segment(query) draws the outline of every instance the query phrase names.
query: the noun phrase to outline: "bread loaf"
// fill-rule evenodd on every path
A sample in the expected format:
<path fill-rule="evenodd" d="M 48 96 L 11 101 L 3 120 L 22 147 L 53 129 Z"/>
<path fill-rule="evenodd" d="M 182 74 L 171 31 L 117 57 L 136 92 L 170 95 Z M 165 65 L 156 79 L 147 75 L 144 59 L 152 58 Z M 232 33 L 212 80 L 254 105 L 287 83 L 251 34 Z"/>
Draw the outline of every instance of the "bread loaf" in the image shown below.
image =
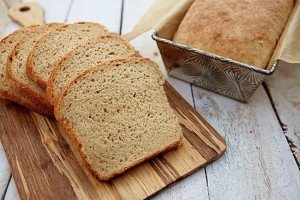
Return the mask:
<path fill-rule="evenodd" d="M 115 60 L 103 63 L 95 67 L 88 69 L 77 77 L 68 87 L 63 93 L 55 107 L 55 115 L 58 120 L 77 145 L 80 152 L 87 166 L 99 180 L 107 180 L 119 174 L 143 161 L 163 152 L 179 145 L 182 137 L 181 128 L 174 113 L 169 104 L 163 88 L 163 77 L 156 64 L 148 59 L 138 58 L 128 58 Z"/>
<path fill-rule="evenodd" d="M 14 47 L 10 54 L 9 59 L 7 63 L 7 73 L 8 79 L 13 86 L 21 93 L 25 95 L 33 101 L 38 102 L 43 105 L 46 109 L 53 111 L 53 107 L 47 97 L 46 92 L 33 81 L 29 79 L 26 73 L 26 64 L 28 56 L 31 50 L 39 38 L 48 33 L 55 31 L 55 30 L 60 27 L 64 25 L 63 24 L 57 23 L 43 25 L 33 28 L 33 30 L 26 34 L 23 34 L 23 37 L 19 40 L 18 44 Z"/>
<path fill-rule="evenodd" d="M 57 64 L 58 61 L 78 45 L 83 42 L 89 38 L 98 36 L 107 33 L 107 29 L 99 24 L 94 23 L 80 22 L 82 23 L 77 23 L 63 26 L 55 31 L 48 34 L 44 36 L 36 43 L 29 56 L 27 62 L 27 75 L 33 80 L 41 87 L 46 90 L 46 85 L 53 69 Z"/>
<path fill-rule="evenodd" d="M 133 47 L 126 41 L 125 41 L 120 37 L 116 35 L 107 35 L 90 39 L 89 41 L 81 45 L 80 45 L 63 58 L 54 69 L 51 75 L 47 85 L 47 93 L 53 104 L 57 101 L 61 93 L 71 82 L 76 76 L 86 68 L 96 65 L 105 60 L 120 58 L 135 56 L 135 51 Z"/>
<path fill-rule="evenodd" d="M 195 0 L 183 19 L 173 39 L 176 42 L 180 43 L 209 52 L 247 64 L 262 68 L 266 67 L 272 55 L 277 42 L 281 35 L 293 6 L 293 0 L 228 0 L 224 1 L 206 0 Z"/>

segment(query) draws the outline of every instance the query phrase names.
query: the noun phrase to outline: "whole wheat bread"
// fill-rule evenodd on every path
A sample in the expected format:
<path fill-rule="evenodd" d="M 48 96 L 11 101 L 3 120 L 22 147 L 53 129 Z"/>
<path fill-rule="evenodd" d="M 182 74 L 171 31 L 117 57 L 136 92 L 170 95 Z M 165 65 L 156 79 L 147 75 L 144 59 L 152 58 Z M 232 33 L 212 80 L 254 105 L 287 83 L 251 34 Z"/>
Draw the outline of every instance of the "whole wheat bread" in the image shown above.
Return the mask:
<path fill-rule="evenodd" d="M 258 67 L 263 68 L 267 66 L 286 23 L 293 8 L 295 1 L 291 0 L 228 0 L 224 1 L 208 0 L 195 0 L 187 12 L 173 38 L 174 41 L 180 43 L 212 53 L 244 63 Z"/>
<path fill-rule="evenodd" d="M 63 91 L 71 82 L 77 75 L 88 67 L 90 67 L 100 63 L 101 62 L 113 59 L 120 58 L 130 57 L 135 55 L 135 50 L 128 42 L 123 40 L 120 36 L 114 35 L 107 35 L 90 39 L 89 41 L 79 46 L 63 58 L 58 64 L 53 71 L 48 82 L 47 87 L 47 94 L 53 105 L 57 101 L 60 95 Z"/>
<path fill-rule="evenodd" d="M 82 42 L 89 38 L 94 37 L 105 34 L 108 32 L 106 28 L 99 24 L 93 23 L 82 22 L 73 24 L 66 25 L 58 29 L 54 32 L 49 33 L 44 36 L 36 43 L 29 56 L 27 62 L 26 71 L 27 69 L 27 75 L 41 87 L 46 90 L 46 85 L 53 69 L 57 64 L 58 61 L 78 45 Z"/>
<path fill-rule="evenodd" d="M 8 80 L 7 73 L 7 63 L 10 54 L 13 49 L 23 35 L 28 33 L 37 26 L 31 26 L 29 27 L 23 28 L 16 31 L 12 33 L 0 41 L 0 97 L 7 100 L 13 101 L 23 106 L 24 106 L 33 111 L 40 113 L 40 114 L 53 115 L 53 110 L 48 110 L 39 104 L 39 102 L 33 102 L 32 100 L 22 93 L 21 93 L 12 86 Z"/>
<path fill-rule="evenodd" d="M 102 63 L 95 67 L 88 69 L 79 75 L 68 87 L 63 93 L 55 107 L 55 115 L 63 127 L 72 138 L 77 145 L 86 165 L 99 180 L 108 180 L 143 161 L 163 152 L 179 145 L 182 137 L 181 129 L 174 113 L 169 104 L 163 88 L 163 77 L 156 64 L 148 59 L 136 58 L 120 59 Z"/>
<path fill-rule="evenodd" d="M 43 106 L 49 110 L 53 110 L 53 106 L 48 99 L 46 92 L 33 81 L 29 79 L 26 73 L 26 65 L 27 59 L 31 50 L 34 46 L 38 39 L 39 39 L 46 34 L 54 31 L 58 28 L 64 25 L 60 23 L 53 23 L 51 24 L 43 25 L 35 27 L 31 32 L 27 33 L 20 39 L 19 43 L 15 46 L 10 54 L 9 59 L 7 63 L 7 73 L 8 79 L 13 86 L 20 92 L 26 95 L 33 101 L 40 102 Z"/>

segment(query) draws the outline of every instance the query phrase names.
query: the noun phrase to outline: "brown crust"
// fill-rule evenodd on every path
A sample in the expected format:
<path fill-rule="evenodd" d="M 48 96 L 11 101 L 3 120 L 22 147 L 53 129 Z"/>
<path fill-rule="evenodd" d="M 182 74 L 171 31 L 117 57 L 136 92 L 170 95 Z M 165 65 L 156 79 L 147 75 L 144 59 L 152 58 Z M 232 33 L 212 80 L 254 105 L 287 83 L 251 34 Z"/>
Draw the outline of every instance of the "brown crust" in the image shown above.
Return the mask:
<path fill-rule="evenodd" d="M 24 93 L 28 97 L 36 104 L 42 104 L 44 109 L 46 113 L 51 113 L 52 116 L 54 111 L 54 110 L 53 106 L 47 98 L 46 93 L 44 96 L 36 92 L 29 86 L 19 81 L 14 75 L 12 67 L 12 62 L 14 58 L 18 53 L 19 49 L 19 47 L 26 39 L 26 37 L 23 37 L 14 48 L 10 54 L 9 57 L 7 64 L 7 76 L 9 81 L 19 92 Z M 49 23 L 49 24 L 38 26 L 33 29 L 33 31 L 35 31 L 41 29 L 45 29 L 53 26 L 59 28 L 59 26 L 63 26 L 63 24 L 59 23 Z"/>
<path fill-rule="evenodd" d="M 22 106 L 26 107 L 29 110 L 45 116 L 52 117 L 54 116 L 54 111 L 52 110 L 47 110 L 42 107 L 30 102 L 23 99 L 17 97 L 17 96 L 10 92 L 5 92 L 0 90 L 0 97 L 3 99 L 7 100 L 12 101 L 21 105 Z"/>
<path fill-rule="evenodd" d="M 30 52 L 28 57 L 27 59 L 26 66 L 26 70 L 27 76 L 31 79 L 38 85 L 45 90 L 46 88 L 46 82 L 42 80 L 42 79 L 34 70 L 35 62 L 34 58 L 36 53 L 36 47 L 45 39 L 43 38 L 49 37 L 47 36 L 53 33 L 48 33 L 42 37 L 36 42 L 34 46 Z M 66 25 L 61 28 L 68 26 L 69 25 Z"/>
<path fill-rule="evenodd" d="M 138 160 L 123 168 L 122 168 L 107 176 L 103 176 L 93 169 L 83 149 L 82 150 L 82 145 L 77 138 L 73 129 L 73 127 L 69 121 L 62 115 L 61 111 L 61 107 L 64 99 L 67 94 L 73 87 L 76 83 L 82 79 L 85 75 L 105 66 L 109 66 L 110 62 L 111 63 L 126 61 L 139 61 L 150 62 L 155 63 L 147 58 L 130 57 L 132 58 L 125 58 L 108 61 L 87 69 L 78 75 L 69 85 L 64 91 L 60 97 L 55 107 L 54 111 L 56 119 L 59 121 L 64 129 L 76 146 L 83 160 L 86 167 L 97 179 L 101 181 L 105 181 L 109 180 L 115 176 L 122 173 L 131 168 L 159 154 L 181 145 L 181 141 L 183 136 L 182 134 L 178 141 L 175 142 L 150 154 L 145 157 Z"/>
<path fill-rule="evenodd" d="M 34 59 L 36 52 L 36 47 L 41 43 L 50 35 L 54 34 L 56 33 L 49 33 L 45 35 L 38 40 L 30 53 L 27 60 L 26 67 L 26 72 L 28 76 L 29 77 L 34 81 L 42 88 L 45 90 L 46 90 L 47 85 L 47 81 L 43 80 L 43 79 L 34 69 L 35 63 L 35 59 Z M 86 22 L 79 22 L 72 24 L 68 24 L 63 26 L 56 30 L 60 30 L 66 28 L 64 27 L 72 26 L 78 24 L 96 24 L 102 27 L 106 30 L 108 30 L 103 26 L 101 25 L 96 23 Z"/>
<path fill-rule="evenodd" d="M 34 102 L 31 102 L 27 100 L 24 98 L 18 97 L 19 95 L 15 92 L 17 91 L 7 91 L 3 90 L 0 86 L 0 97 L 7 100 L 13 101 L 31 110 L 40 114 L 49 116 L 53 116 L 53 108 L 51 111 L 47 110 L 46 110 L 41 106 L 38 104 L 34 104 Z M 7 36 L 0 41 L 0 45 L 13 34 L 17 34 L 20 30 L 22 32 L 20 33 L 25 33 L 24 28 L 16 31 Z M 33 25 L 35 26 L 26 27 L 26 30 L 30 30 L 38 26 L 39 25 Z"/>
<path fill-rule="evenodd" d="M 135 51 L 133 47 L 125 40 L 120 37 L 119 35 L 114 35 L 110 34 L 108 35 L 104 35 L 99 37 L 93 38 L 92 38 L 83 44 L 79 45 L 74 49 L 64 56 L 57 64 L 52 72 L 47 84 L 46 92 L 49 99 L 52 104 L 55 105 L 59 98 L 54 96 L 54 88 L 57 76 L 61 70 L 62 64 L 64 62 L 69 58 L 75 55 L 78 50 L 82 47 L 86 45 L 87 43 L 98 40 L 101 40 L 105 38 L 117 38 L 123 40 L 127 45 L 128 51 L 132 51 L 133 53 L 132 57 L 133 56 L 135 56 Z"/>
<path fill-rule="evenodd" d="M 286 22 L 293 7 L 294 0 L 254 0 L 250 1 L 246 0 L 228 0 L 224 1 L 206 0 L 195 0 L 187 12 L 173 38 L 174 41 L 180 43 L 212 53 L 254 66 L 262 68 L 266 67 L 271 57 L 277 42 L 285 26 Z"/>
<path fill-rule="evenodd" d="M 18 52 L 18 48 L 23 41 L 21 38 L 21 41 L 14 47 L 9 56 L 7 63 L 7 78 L 11 85 L 17 90 L 21 93 L 26 95 L 33 103 L 39 105 L 39 104 L 43 105 L 41 106 L 44 113 L 52 113 L 51 116 L 53 113 L 53 107 L 52 105 L 46 98 L 39 94 L 34 91 L 28 86 L 20 82 L 14 77 L 13 72 L 12 66 L 12 62 L 14 58 L 17 54 Z"/>

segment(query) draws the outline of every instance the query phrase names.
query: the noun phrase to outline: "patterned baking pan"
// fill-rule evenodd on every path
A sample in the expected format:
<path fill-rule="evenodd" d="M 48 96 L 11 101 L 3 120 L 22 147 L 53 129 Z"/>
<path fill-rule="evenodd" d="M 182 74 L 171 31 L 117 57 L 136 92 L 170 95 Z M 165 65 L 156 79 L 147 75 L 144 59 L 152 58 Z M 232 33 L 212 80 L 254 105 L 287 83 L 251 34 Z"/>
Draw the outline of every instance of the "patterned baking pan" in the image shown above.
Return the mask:
<path fill-rule="evenodd" d="M 161 37 L 156 32 L 151 36 L 157 43 L 159 49 L 166 68 L 169 75 L 182 80 L 233 99 L 243 102 L 247 102 L 257 88 L 265 79 L 273 73 L 279 61 L 274 62 L 269 70 L 262 69 L 219 56 L 197 49 L 186 46 Z"/>

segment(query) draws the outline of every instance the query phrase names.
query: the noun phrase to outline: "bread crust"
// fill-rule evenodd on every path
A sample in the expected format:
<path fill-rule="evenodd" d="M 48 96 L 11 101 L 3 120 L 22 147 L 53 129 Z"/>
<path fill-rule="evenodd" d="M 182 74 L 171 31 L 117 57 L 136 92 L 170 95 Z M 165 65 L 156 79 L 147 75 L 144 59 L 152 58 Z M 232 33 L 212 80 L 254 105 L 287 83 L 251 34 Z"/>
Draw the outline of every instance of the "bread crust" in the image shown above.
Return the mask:
<path fill-rule="evenodd" d="M 51 35 L 56 34 L 54 33 L 48 33 L 39 39 L 36 43 L 34 47 L 30 53 L 27 60 L 26 68 L 26 72 L 28 76 L 29 77 L 34 81 L 42 88 L 45 90 L 46 90 L 47 84 L 47 80 L 45 80 L 40 76 L 38 72 L 36 72 L 34 68 L 35 66 L 35 61 L 36 47 L 38 46 Z M 72 26 L 78 24 L 93 24 L 97 25 L 105 30 L 107 30 L 105 27 L 97 23 L 87 22 L 77 22 L 77 23 L 65 25 L 58 29 L 59 30 L 66 28 L 64 27 Z M 56 66 L 57 64 L 57 63 L 53 65 Z"/>
<path fill-rule="evenodd" d="M 18 53 L 19 46 L 24 42 L 25 42 L 26 37 L 23 37 L 19 42 L 13 49 L 10 54 L 7 63 L 7 76 L 8 80 L 13 87 L 21 93 L 26 95 L 33 102 L 38 105 L 40 104 L 41 106 L 41 110 L 45 110 L 43 112 L 48 114 L 53 115 L 54 108 L 53 108 L 52 104 L 48 100 L 46 94 L 44 96 L 38 93 L 31 89 L 29 85 L 24 84 L 17 79 L 14 75 L 14 73 L 12 67 L 12 62 L 15 57 Z M 58 25 L 56 24 L 47 24 L 49 25 L 42 26 L 38 26 L 32 29 L 33 32 L 41 28 L 49 28 L 47 27 L 54 25 Z M 33 33 L 31 32 L 26 34 L 27 36 Z"/>
<path fill-rule="evenodd" d="M 246 0 L 228 0 L 224 1 L 206 0 L 195 0 L 183 19 L 173 39 L 176 42 L 184 44 L 191 47 L 196 48 L 221 56 L 235 60 L 253 66 L 262 68 L 266 67 L 271 57 L 282 32 L 286 22 L 293 7 L 293 0 L 254 0 L 250 1 Z"/>
<path fill-rule="evenodd" d="M 46 92 L 49 99 L 52 104 L 55 105 L 59 98 L 54 95 L 54 89 L 56 81 L 56 78 L 61 70 L 63 62 L 65 62 L 69 58 L 75 55 L 78 50 L 86 44 L 93 41 L 100 40 L 107 38 L 112 38 L 110 39 L 116 38 L 121 39 L 125 42 L 119 35 L 113 35 L 109 34 L 111 35 L 105 35 L 98 37 L 89 39 L 88 41 L 81 45 L 79 45 L 62 58 L 55 67 L 51 74 L 51 75 L 47 84 Z M 132 51 L 132 56 L 135 56 L 135 51 L 133 47 L 126 41 L 127 45 L 127 48 L 129 52 Z"/>
<path fill-rule="evenodd" d="M 21 93 L 21 95 L 15 91 L 15 89 L 10 83 L 8 80 L 8 76 L 7 78 L 6 76 L 7 80 L 5 80 L 11 87 L 12 91 L 8 90 L 6 90 L 0 87 L 0 97 L 6 100 L 13 101 L 31 110 L 40 114 L 49 116 L 53 116 L 53 110 L 50 111 L 45 109 L 41 106 L 39 104 L 35 104 L 35 102 L 32 102 L 26 99 L 27 98 L 22 98 L 22 94 L 24 93 Z M 20 29 L 12 33 L 4 38 L 0 41 L 0 47 L 8 39 L 14 36 L 14 34 L 26 34 L 29 30 L 29 32 L 36 27 L 37 27 L 37 25 L 33 25 L 35 26 L 32 26 Z M 2 67 L 5 67 L 5 72 L 6 70 L 6 65 Z"/>
<path fill-rule="evenodd" d="M 25 100 L 25 99 L 18 98 L 17 96 L 10 92 L 0 90 L 0 97 L 3 99 L 10 101 L 12 101 L 22 106 L 27 108 L 29 110 L 48 117 L 53 117 L 54 115 L 54 110 L 47 110 L 42 107 L 30 102 Z"/>
<path fill-rule="evenodd" d="M 43 80 L 41 76 L 37 75 L 39 74 L 35 72 L 33 68 L 34 68 L 35 64 L 35 60 L 34 60 L 36 52 L 36 48 L 45 38 L 54 33 L 49 33 L 38 39 L 38 40 L 35 44 L 31 51 L 30 51 L 29 55 L 27 59 L 26 66 L 26 72 L 28 77 L 34 81 L 38 85 L 45 90 L 46 90 L 47 83 Z M 63 28 L 71 25 L 65 25 L 60 28 Z"/>
<path fill-rule="evenodd" d="M 63 116 L 61 112 L 61 108 L 63 101 L 65 97 L 75 84 L 80 80 L 87 74 L 105 66 L 109 66 L 110 63 L 126 61 L 139 61 L 150 62 L 155 63 L 147 58 L 130 57 L 132 58 L 125 58 L 108 61 L 102 63 L 93 67 L 87 69 L 79 74 L 69 85 L 64 91 L 60 97 L 55 107 L 54 111 L 56 119 L 60 122 L 63 128 L 70 137 L 76 146 L 86 167 L 92 174 L 96 178 L 101 181 L 106 181 L 111 179 L 115 176 L 120 174 L 133 167 L 147 160 L 152 158 L 157 155 L 174 148 L 180 146 L 183 134 L 181 134 L 179 139 L 173 143 L 154 152 L 153 152 L 146 156 L 137 160 L 129 165 L 118 170 L 106 176 L 104 176 L 95 171 L 89 161 L 87 156 L 84 151 L 80 142 L 77 138 L 75 132 L 71 123 Z"/>

